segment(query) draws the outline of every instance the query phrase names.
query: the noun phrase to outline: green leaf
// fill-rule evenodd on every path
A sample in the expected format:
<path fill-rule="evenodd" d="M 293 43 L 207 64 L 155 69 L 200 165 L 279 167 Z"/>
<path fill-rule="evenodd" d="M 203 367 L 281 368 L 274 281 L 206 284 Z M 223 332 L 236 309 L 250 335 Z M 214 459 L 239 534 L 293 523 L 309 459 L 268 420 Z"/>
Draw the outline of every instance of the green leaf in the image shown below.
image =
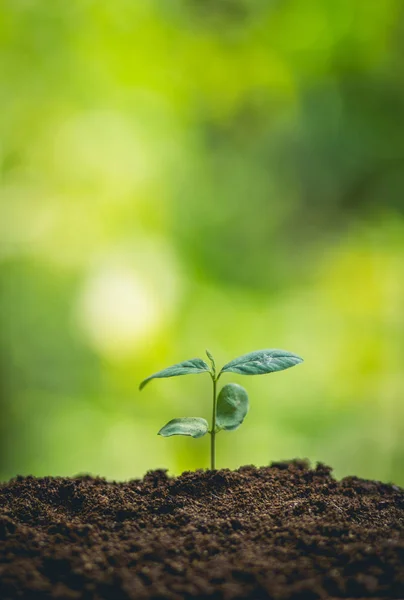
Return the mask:
<path fill-rule="evenodd" d="M 245 375 L 252 375 L 265 374 L 286 369 L 303 362 L 302 358 L 288 351 L 277 349 L 267 349 L 252 352 L 237 358 L 229 362 L 222 368 L 221 373 L 228 372 L 232 372 Z"/>
<path fill-rule="evenodd" d="M 202 359 L 198 358 L 193 359 L 176 364 L 158 372 L 148 377 L 141 382 L 139 389 L 142 390 L 149 381 L 156 378 L 167 378 L 171 377 L 184 375 L 189 374 L 196 374 L 204 372 L 209 370 L 209 366 Z"/>
<path fill-rule="evenodd" d="M 207 348 L 205 351 L 208 358 L 212 364 L 213 367 L 215 365 L 215 361 L 213 356 Z"/>
<path fill-rule="evenodd" d="M 157 433 L 165 438 L 173 435 L 181 435 L 190 436 L 194 438 L 200 438 L 208 432 L 208 423 L 204 418 L 187 417 L 185 418 L 178 418 L 170 421 Z"/>
<path fill-rule="evenodd" d="M 215 361 L 213 356 L 207 348 L 205 351 L 208 358 L 211 363 L 212 371 L 212 372 L 215 376 L 216 372 L 216 366 Z"/>
<path fill-rule="evenodd" d="M 218 397 L 217 404 L 216 424 L 220 429 L 229 430 L 237 429 L 243 421 L 249 409 L 249 402 L 246 390 L 238 384 L 230 383 L 223 387 Z"/>

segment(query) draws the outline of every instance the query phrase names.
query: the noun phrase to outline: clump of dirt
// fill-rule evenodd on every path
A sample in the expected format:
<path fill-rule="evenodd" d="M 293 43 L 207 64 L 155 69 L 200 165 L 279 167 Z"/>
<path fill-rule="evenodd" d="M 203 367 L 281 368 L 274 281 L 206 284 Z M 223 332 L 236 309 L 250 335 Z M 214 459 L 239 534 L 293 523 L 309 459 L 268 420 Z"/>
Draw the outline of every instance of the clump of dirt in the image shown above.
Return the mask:
<path fill-rule="evenodd" d="M 18 477 L 0 487 L 0 597 L 4 600 L 20 598 L 37 599 L 139 600 L 152 598 L 178 600 L 191 598 L 309 600 L 337 598 L 404 598 L 404 490 L 396 486 L 349 477 L 337 482 L 331 475 L 331 469 L 321 464 L 312 470 L 305 461 L 295 461 L 262 468 L 250 466 L 233 470 L 187 472 L 176 478 L 169 478 L 163 470 L 150 472 L 141 480 L 118 483 L 88 476 L 72 478 L 50 478 Z"/>

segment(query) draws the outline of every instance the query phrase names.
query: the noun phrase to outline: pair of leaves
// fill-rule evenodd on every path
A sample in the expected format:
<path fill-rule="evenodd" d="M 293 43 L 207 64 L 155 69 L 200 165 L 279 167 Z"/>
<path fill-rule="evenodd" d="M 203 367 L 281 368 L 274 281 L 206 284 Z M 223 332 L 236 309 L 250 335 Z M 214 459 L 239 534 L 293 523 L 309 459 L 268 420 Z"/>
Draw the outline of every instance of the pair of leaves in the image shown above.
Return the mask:
<path fill-rule="evenodd" d="M 217 429 L 230 430 L 235 430 L 241 425 L 249 409 L 249 402 L 246 390 L 241 385 L 231 383 L 224 386 L 219 394 L 217 401 L 216 422 Z M 189 417 L 173 419 L 168 423 L 159 431 L 159 435 L 166 437 L 174 435 L 187 435 L 196 438 L 203 437 L 208 431 L 208 423 L 204 418 Z"/>
<path fill-rule="evenodd" d="M 222 373 L 231 372 L 246 375 L 252 375 L 265 374 L 283 370 L 291 367 L 303 362 L 302 358 L 288 351 L 276 349 L 266 349 L 252 352 L 239 357 L 231 361 L 224 366 L 220 372 L 219 377 Z M 206 362 L 199 358 L 195 358 L 174 365 L 160 371 L 146 378 L 140 385 L 141 391 L 150 380 L 157 378 L 165 378 L 189 374 L 196 374 L 204 372 L 210 372 L 210 368 Z M 213 356 L 207 351 L 208 356 L 214 366 Z"/>
<path fill-rule="evenodd" d="M 152 379 L 169 377 L 207 372 L 211 373 L 213 379 L 217 380 L 222 373 L 232 372 L 245 375 L 253 375 L 264 374 L 283 370 L 303 362 L 302 358 L 288 351 L 276 349 L 266 349 L 252 352 L 241 356 L 227 363 L 216 377 L 216 369 L 214 359 L 210 352 L 206 351 L 207 356 L 212 366 L 211 369 L 203 359 L 196 358 L 176 364 L 160 371 L 146 378 L 140 385 L 140 391 Z M 236 384 L 227 384 L 222 389 L 217 400 L 216 424 L 217 429 L 232 430 L 237 429 L 243 421 L 249 409 L 248 393 L 240 386 Z M 208 423 L 204 418 L 189 417 L 170 420 L 158 433 L 165 437 L 173 435 L 185 435 L 197 438 L 201 437 L 208 432 Z"/>

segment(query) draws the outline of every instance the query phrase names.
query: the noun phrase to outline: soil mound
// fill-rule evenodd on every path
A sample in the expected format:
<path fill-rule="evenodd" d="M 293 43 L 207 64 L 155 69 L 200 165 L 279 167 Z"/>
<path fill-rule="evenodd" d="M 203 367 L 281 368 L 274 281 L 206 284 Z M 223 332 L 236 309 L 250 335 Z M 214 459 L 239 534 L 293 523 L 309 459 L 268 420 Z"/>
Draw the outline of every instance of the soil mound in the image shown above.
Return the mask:
<path fill-rule="evenodd" d="M 321 464 L 312 470 L 305 461 L 293 461 L 262 468 L 244 467 L 236 471 L 227 470 L 187 472 L 176 478 L 169 478 L 163 470 L 150 472 L 141 480 L 118 483 L 88 476 L 72 478 L 48 478 L 18 477 L 0 486 L 0 598 L 4 600 L 49 598 L 99 600 L 185 599 L 189 598 L 303 600 L 339 598 L 404 598 L 404 490 L 396 486 L 349 477 L 337 482 L 331 475 L 331 469 Z"/>

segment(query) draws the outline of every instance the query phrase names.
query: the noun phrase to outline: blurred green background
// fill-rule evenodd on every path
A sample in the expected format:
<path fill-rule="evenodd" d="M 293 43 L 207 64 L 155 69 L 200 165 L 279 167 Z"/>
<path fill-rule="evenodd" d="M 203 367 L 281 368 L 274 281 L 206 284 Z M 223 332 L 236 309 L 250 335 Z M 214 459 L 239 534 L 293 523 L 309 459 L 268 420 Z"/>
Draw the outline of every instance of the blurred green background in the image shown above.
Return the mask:
<path fill-rule="evenodd" d="M 140 476 L 149 469 L 168 467 L 171 473 L 209 466 L 209 439 L 161 438 L 155 434 L 166 421 L 177 416 L 211 416 L 211 383 L 207 374 L 152 382 L 140 395 L 137 385 L 144 377 L 168 365 L 212 351 L 219 365 L 253 349 L 281 347 L 304 356 L 305 364 L 282 373 L 258 377 L 225 376 L 248 388 L 252 408 L 243 426 L 236 433 L 222 433 L 218 439 L 218 467 L 266 463 L 300 456 L 332 464 L 338 477 L 349 474 L 404 483 L 404 7 L 401 0 L 125 0 L 102 2 L 86 0 L 2 0 L 0 4 L 0 409 L 0 477 L 4 480 L 16 474 L 69 475 L 85 472 L 121 479 Z"/>

